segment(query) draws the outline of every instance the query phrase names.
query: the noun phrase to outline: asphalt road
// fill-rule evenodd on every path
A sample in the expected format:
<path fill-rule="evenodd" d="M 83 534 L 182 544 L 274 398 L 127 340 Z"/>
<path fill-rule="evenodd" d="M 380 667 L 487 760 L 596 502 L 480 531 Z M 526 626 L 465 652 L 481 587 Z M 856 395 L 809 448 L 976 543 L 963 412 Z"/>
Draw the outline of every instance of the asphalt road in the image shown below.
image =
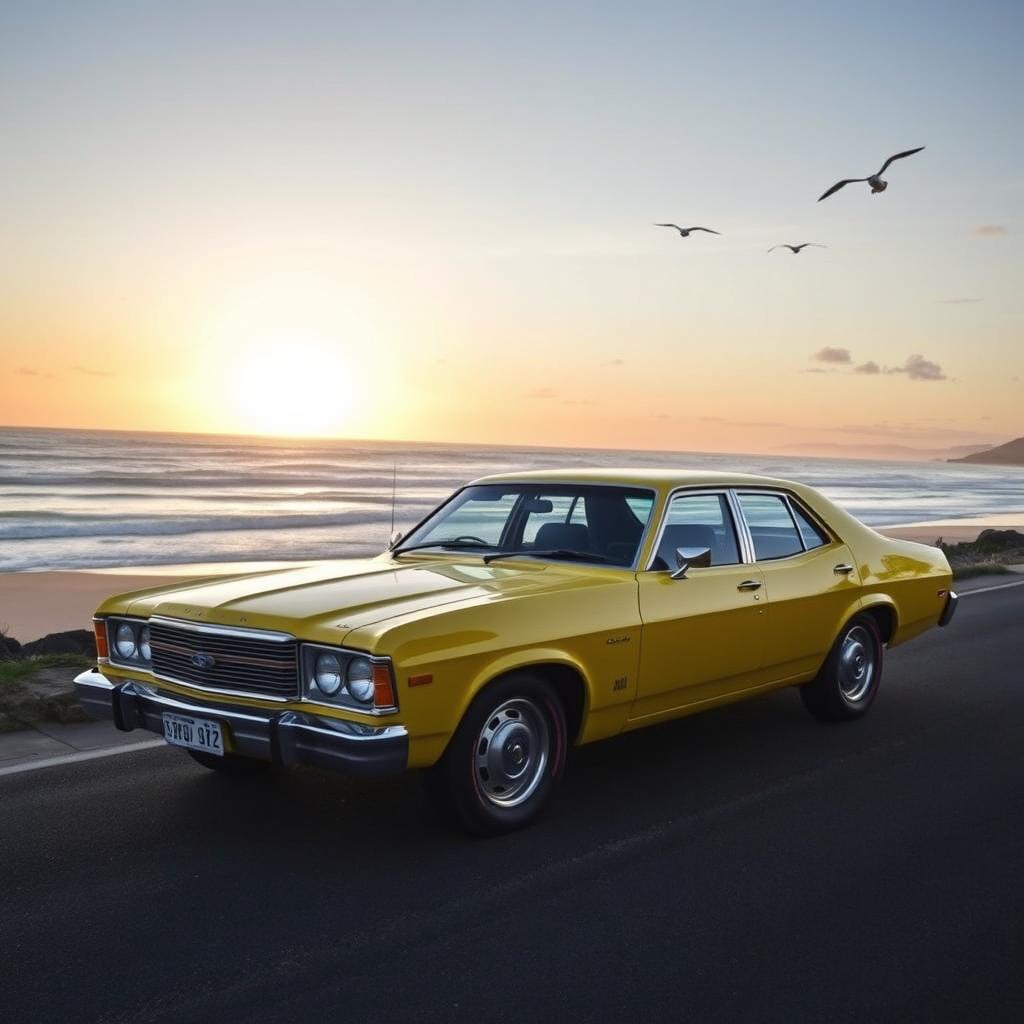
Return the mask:
<path fill-rule="evenodd" d="M 879 699 L 862 723 L 822 727 L 805 714 L 795 692 L 787 691 L 578 750 L 554 806 L 538 827 L 483 843 L 450 834 L 436 822 L 414 776 L 366 784 L 304 770 L 270 782 L 231 783 L 196 766 L 179 751 L 160 749 L 0 778 L 0 1018 L 11 1021 L 526 1021 L 539 1020 L 1020 1021 L 1024 1014 L 1024 596 L 1024 587 L 964 597 L 954 623 L 890 653 Z"/>

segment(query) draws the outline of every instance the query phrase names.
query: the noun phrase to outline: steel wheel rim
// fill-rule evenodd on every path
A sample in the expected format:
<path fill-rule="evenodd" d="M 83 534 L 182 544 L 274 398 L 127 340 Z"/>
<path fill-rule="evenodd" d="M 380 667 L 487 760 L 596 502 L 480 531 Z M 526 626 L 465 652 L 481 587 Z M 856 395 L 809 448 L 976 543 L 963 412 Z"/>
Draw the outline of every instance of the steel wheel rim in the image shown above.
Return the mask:
<path fill-rule="evenodd" d="M 516 807 L 528 800 L 540 784 L 550 758 L 550 732 L 546 716 L 532 700 L 515 698 L 500 704 L 488 717 L 477 738 L 474 756 L 474 770 L 479 791 L 489 803 L 502 808 Z"/>
<path fill-rule="evenodd" d="M 844 699 L 849 703 L 854 704 L 862 700 L 870 690 L 875 677 L 875 649 L 873 638 L 864 626 L 855 626 L 847 632 L 843 639 L 839 660 L 839 688 Z"/>

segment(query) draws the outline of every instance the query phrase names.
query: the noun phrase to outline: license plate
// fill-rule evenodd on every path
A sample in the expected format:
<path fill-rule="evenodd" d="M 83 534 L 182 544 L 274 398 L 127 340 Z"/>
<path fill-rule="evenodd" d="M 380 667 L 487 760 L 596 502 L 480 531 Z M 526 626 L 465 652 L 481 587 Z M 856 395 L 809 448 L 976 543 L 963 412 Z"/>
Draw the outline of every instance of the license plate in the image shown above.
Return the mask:
<path fill-rule="evenodd" d="M 213 721 L 174 714 L 164 713 L 163 718 L 164 733 L 167 743 L 222 756 L 224 752 L 221 727 L 219 723 Z"/>

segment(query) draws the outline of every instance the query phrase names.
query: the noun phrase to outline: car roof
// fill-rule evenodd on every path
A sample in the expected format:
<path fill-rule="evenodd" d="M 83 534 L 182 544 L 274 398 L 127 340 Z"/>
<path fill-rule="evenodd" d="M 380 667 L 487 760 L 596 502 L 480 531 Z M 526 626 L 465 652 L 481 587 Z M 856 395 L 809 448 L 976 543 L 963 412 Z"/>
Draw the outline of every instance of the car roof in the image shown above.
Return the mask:
<path fill-rule="evenodd" d="M 678 487 L 700 486 L 715 487 L 751 487 L 792 488 L 798 485 L 782 479 L 744 473 L 701 470 L 690 470 L 666 467 L 662 468 L 574 468 L 527 471 L 490 475 L 473 480 L 473 484 L 512 483 L 547 483 L 629 486 L 666 490 Z"/>

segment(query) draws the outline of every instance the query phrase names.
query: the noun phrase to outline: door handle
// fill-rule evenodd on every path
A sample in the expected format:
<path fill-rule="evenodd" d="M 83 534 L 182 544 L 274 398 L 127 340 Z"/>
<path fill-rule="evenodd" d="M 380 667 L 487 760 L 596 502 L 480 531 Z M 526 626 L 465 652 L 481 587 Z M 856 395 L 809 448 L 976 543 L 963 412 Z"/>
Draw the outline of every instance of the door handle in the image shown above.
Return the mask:
<path fill-rule="evenodd" d="M 833 572 L 837 574 L 851 574 L 854 570 L 854 566 L 850 564 L 842 563 L 834 566 Z"/>
<path fill-rule="evenodd" d="M 749 579 L 744 581 L 743 581 L 737 585 L 737 589 L 741 591 L 751 591 L 759 589 L 762 585 L 760 581 Z"/>

